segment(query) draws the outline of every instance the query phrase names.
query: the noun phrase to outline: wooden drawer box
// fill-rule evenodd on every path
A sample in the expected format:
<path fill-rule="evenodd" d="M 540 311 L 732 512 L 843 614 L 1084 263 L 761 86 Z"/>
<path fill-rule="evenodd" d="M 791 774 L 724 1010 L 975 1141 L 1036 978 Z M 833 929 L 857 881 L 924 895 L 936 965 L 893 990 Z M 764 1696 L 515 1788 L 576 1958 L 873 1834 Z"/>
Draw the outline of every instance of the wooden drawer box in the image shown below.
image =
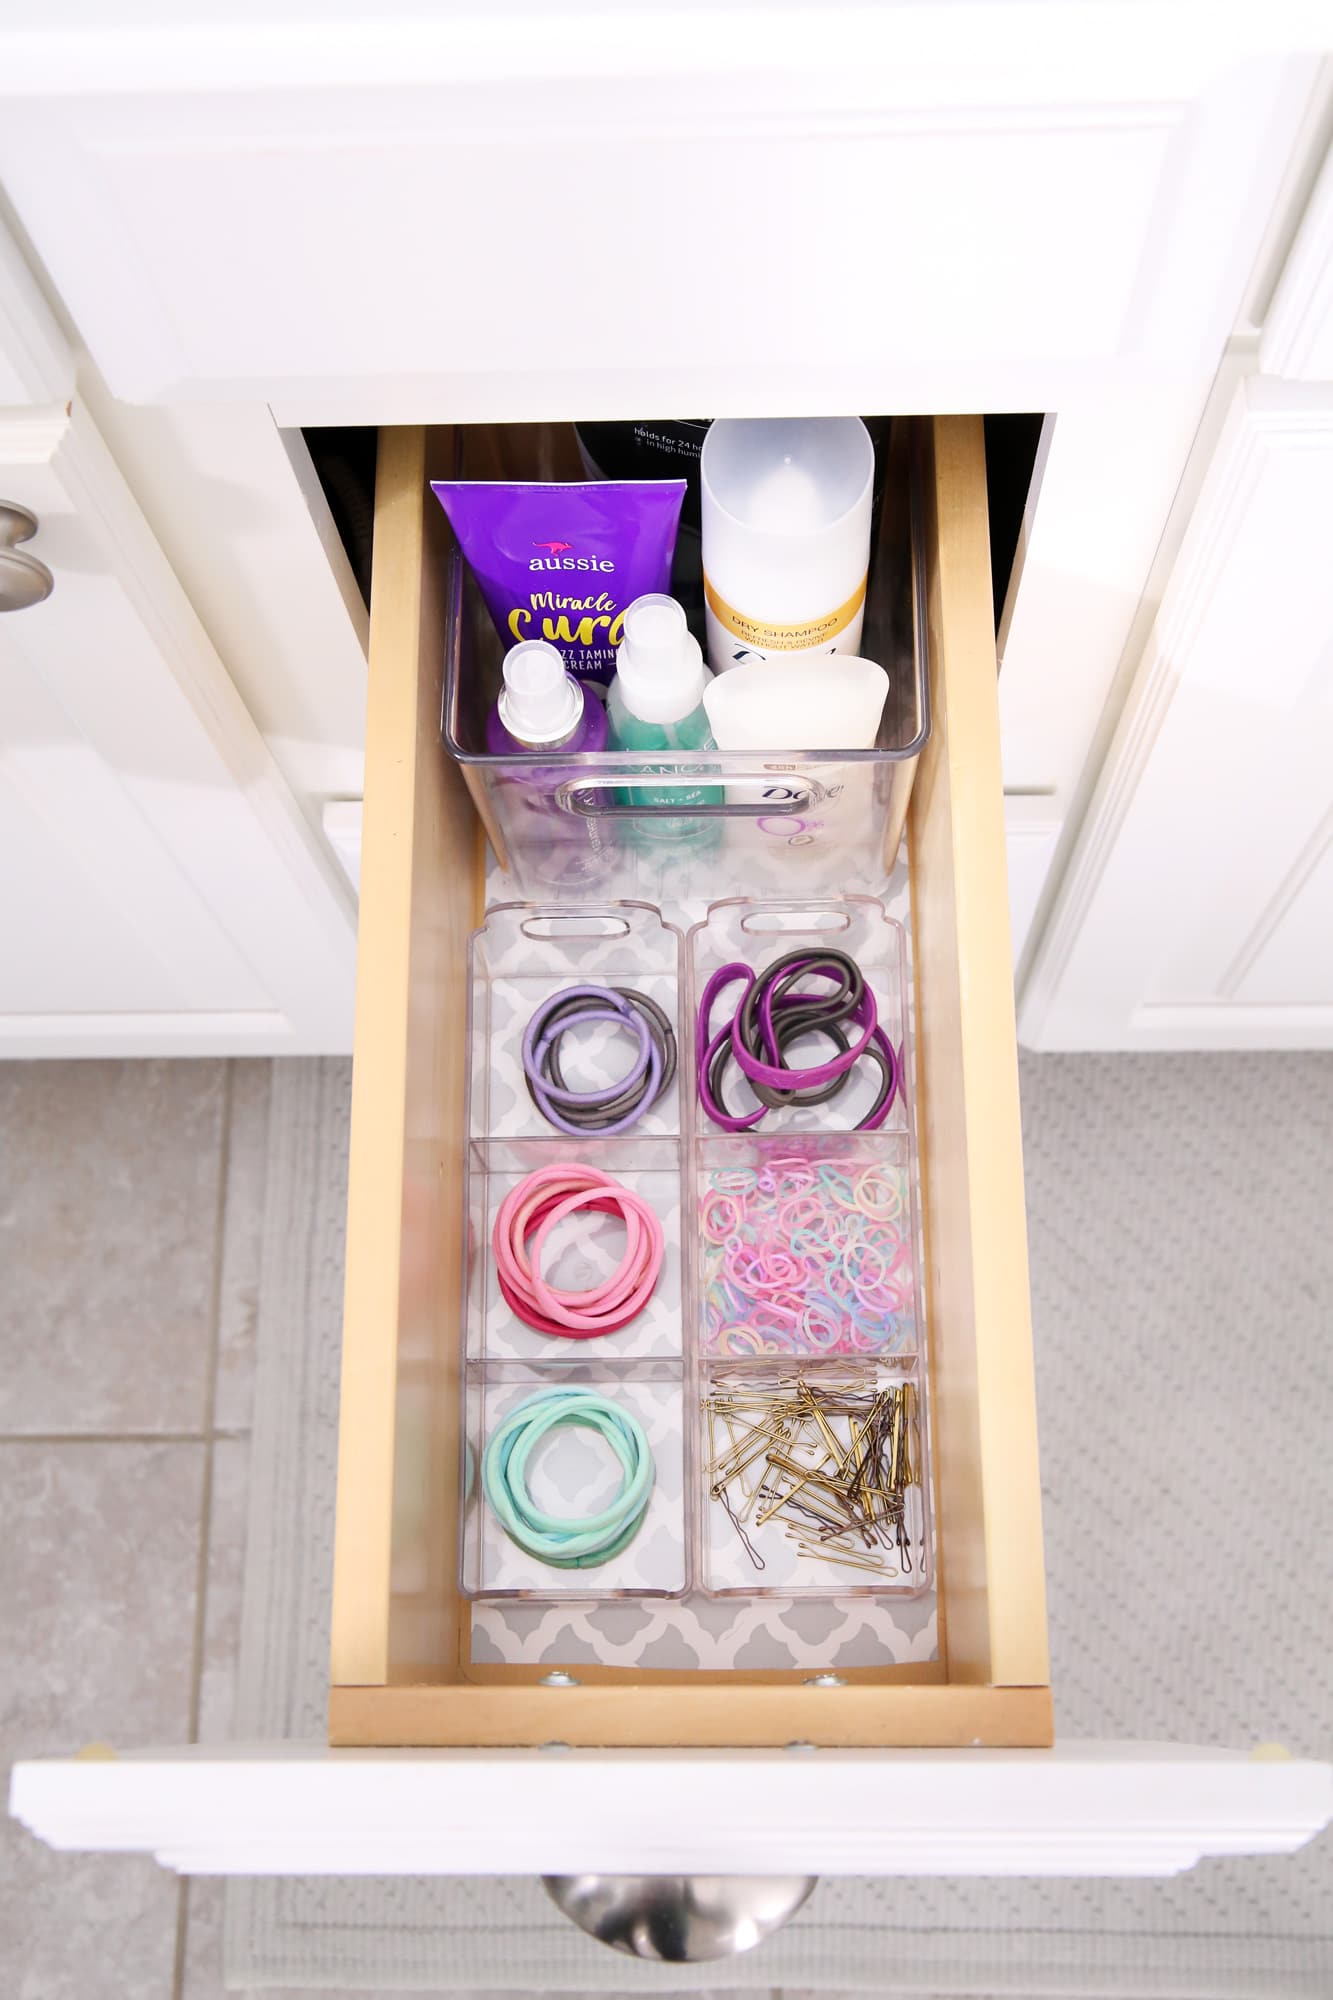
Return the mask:
<path fill-rule="evenodd" d="M 917 1010 L 917 1091 L 931 1368 L 939 1587 L 939 1660 L 845 1671 L 832 1688 L 801 1672 L 678 1672 L 577 1667 L 575 1685 L 548 1685 L 548 1668 L 472 1664 L 469 1607 L 456 1588 L 466 940 L 482 915 L 484 847 L 468 794 L 440 741 L 446 524 L 426 480 L 450 465 L 448 436 L 412 428 L 382 432 L 376 520 L 333 1623 L 330 1740 L 343 1745 L 777 1746 L 1044 1745 L 1052 1739 L 982 422 L 946 417 L 927 426 L 926 524 L 933 733 L 920 761 L 908 817 Z M 399 1580 L 410 1540 L 411 1588 Z"/>

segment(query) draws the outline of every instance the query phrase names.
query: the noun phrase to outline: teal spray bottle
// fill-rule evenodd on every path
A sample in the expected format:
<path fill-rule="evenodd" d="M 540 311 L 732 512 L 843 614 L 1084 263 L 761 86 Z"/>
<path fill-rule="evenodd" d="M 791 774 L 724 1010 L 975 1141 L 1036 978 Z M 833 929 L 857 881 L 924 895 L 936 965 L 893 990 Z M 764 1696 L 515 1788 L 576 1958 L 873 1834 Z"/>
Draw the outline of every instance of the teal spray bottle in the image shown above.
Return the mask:
<path fill-rule="evenodd" d="M 704 688 L 712 676 L 704 664 L 699 642 L 690 634 L 683 608 L 668 595 L 650 594 L 637 598 L 625 611 L 615 677 L 607 697 L 608 749 L 632 754 L 713 749 L 714 740 L 703 701 Z M 712 844 L 720 838 L 720 821 L 699 812 L 700 807 L 722 806 L 725 795 L 721 786 L 694 785 L 672 772 L 672 783 L 656 787 L 637 783 L 621 792 L 621 804 L 648 809 L 630 824 L 635 842 Z M 649 762 L 635 768 L 647 774 L 667 769 Z"/>

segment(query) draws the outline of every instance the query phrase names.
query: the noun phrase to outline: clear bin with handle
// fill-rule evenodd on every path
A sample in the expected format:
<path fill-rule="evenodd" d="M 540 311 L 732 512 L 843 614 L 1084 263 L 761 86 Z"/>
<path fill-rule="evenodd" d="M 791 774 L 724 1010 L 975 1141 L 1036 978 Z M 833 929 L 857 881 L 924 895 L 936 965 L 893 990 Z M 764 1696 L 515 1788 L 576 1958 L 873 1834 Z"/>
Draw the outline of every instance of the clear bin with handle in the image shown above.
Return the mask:
<path fill-rule="evenodd" d="M 444 740 L 461 768 L 498 858 L 521 893 L 547 900 L 636 896 L 662 904 L 741 893 L 823 895 L 877 885 L 899 849 L 915 767 L 929 730 L 926 654 L 920 453 L 917 420 L 894 421 L 872 557 L 862 652 L 887 669 L 889 692 L 874 749 L 813 752 L 785 745 L 770 752 L 654 751 L 650 765 L 632 752 L 529 751 L 496 758 L 485 753 L 485 722 L 499 691 L 503 648 L 461 554 L 452 547 L 447 596 Z M 504 477 L 580 477 L 571 426 L 568 464 L 525 462 L 526 430 L 515 429 L 504 467 Z M 431 469 L 440 476 L 496 477 L 494 465 L 469 466 L 465 441 L 461 464 Z"/>

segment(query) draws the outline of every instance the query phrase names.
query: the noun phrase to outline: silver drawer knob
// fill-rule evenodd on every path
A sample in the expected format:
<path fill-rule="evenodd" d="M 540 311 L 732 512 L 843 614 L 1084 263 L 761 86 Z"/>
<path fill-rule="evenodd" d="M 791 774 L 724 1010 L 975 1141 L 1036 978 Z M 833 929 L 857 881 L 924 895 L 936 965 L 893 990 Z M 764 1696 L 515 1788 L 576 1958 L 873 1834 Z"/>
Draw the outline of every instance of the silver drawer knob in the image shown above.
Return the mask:
<path fill-rule="evenodd" d="M 20 550 L 18 545 L 32 538 L 38 530 L 38 521 L 29 511 L 13 503 L 0 501 L 0 612 L 23 610 L 37 604 L 51 594 L 54 584 L 52 573 L 38 558 Z"/>
<path fill-rule="evenodd" d="M 801 1908 L 817 1884 L 817 1876 L 782 1877 L 584 1874 L 542 1877 L 546 1890 L 561 1911 L 597 1940 L 638 1958 L 672 1962 L 689 1962 L 723 1958 L 752 1948 L 781 1927 Z"/>

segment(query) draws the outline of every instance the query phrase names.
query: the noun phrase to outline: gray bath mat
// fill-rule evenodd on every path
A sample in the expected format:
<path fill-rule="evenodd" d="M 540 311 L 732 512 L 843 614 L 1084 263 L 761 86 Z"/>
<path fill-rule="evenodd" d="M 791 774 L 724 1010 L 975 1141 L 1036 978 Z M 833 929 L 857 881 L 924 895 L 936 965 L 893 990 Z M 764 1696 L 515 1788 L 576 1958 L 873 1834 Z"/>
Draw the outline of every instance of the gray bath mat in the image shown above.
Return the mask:
<path fill-rule="evenodd" d="M 1241 1744 L 1276 1737 L 1298 1753 L 1329 1755 L 1333 1618 L 1327 1587 L 1333 1460 L 1325 1441 L 1333 1394 L 1333 1233 L 1328 1226 L 1333 1138 L 1333 1059 L 1319 1056 L 1027 1058 L 1023 1081 L 1054 1677 L 1060 1734 Z M 713 1968 L 636 1968 L 592 1944 L 553 1911 L 535 1880 L 257 1879 L 228 1885 L 226 1955 L 231 1983 L 369 1991 L 624 1992 L 782 1988 L 912 1995 L 1108 1996 L 1108 2000 L 1326 2000 L 1333 1988 L 1333 1839 L 1326 1835 L 1294 1857 L 1207 1863 L 1167 1881 L 827 1880 L 790 1928 L 753 1956 Z M 349 1069 L 342 1062 L 275 1064 L 237 1737 L 319 1740 L 324 1732 Z"/>

